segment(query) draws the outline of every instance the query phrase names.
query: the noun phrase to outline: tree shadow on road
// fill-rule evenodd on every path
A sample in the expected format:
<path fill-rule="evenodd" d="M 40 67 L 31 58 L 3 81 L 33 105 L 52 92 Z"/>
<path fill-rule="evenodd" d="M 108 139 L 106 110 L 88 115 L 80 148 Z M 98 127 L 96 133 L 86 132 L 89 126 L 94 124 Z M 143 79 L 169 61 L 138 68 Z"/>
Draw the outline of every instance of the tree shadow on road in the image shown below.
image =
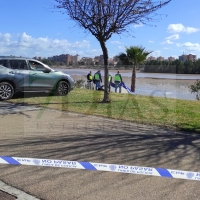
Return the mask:
<path fill-rule="evenodd" d="M 29 135 L 27 134 L 23 137 L 13 139 L 2 139 L 0 143 L 0 150 L 4 155 L 9 156 L 63 160 L 92 162 L 127 165 L 151 167 L 159 167 L 173 169 L 175 165 L 178 170 L 198 171 L 200 166 L 199 151 L 200 153 L 200 135 L 188 133 L 171 131 L 157 128 L 151 128 L 147 126 L 132 126 L 126 127 L 119 124 L 106 124 L 102 127 L 96 127 L 84 129 L 80 127 L 76 127 L 72 130 L 57 134 L 52 132 Z M 29 177 L 30 181 L 17 183 L 22 187 L 24 187 L 31 191 L 34 186 L 42 187 L 41 191 L 41 195 L 47 193 L 57 190 L 58 183 L 60 183 L 58 192 L 66 189 L 70 192 L 72 188 L 78 187 L 75 180 L 77 180 L 81 187 L 85 187 L 86 189 L 77 194 L 75 192 L 74 196 L 78 195 L 81 200 L 94 193 L 95 195 L 99 191 L 118 191 L 130 186 L 133 182 L 137 183 L 145 180 L 149 182 L 150 178 L 146 176 L 141 177 L 132 175 L 106 172 L 89 172 L 84 170 L 52 168 L 47 167 L 27 166 L 19 166 L 15 167 L 2 165 L 0 174 L 2 178 L 9 177 L 18 177 L 22 176 Z M 180 181 L 171 182 L 170 186 L 172 191 L 179 188 L 184 183 Z M 43 188 L 43 185 L 47 182 L 51 182 L 51 186 Z M 68 176 L 72 178 L 70 187 L 67 187 L 68 183 Z M 194 188 L 198 188 L 196 182 L 190 182 Z M 98 189 L 93 185 L 99 183 Z M 159 195 L 169 195 L 167 192 Z M 157 188 L 163 187 L 163 185 L 158 185 Z M 92 188 L 89 190 L 86 188 Z M 131 193 L 126 195 L 132 195 Z"/>
<path fill-rule="evenodd" d="M 191 166 L 195 166 L 200 160 L 199 156 L 200 148 L 200 135 L 198 134 L 184 133 L 172 131 L 167 131 L 150 129 L 146 126 L 132 130 L 120 128 L 115 123 L 115 126 L 110 125 L 110 131 L 105 126 L 100 127 L 99 125 L 95 128 L 86 127 L 85 131 L 81 127 L 74 127 L 72 131 L 77 133 L 71 135 L 66 129 L 65 133 L 57 134 L 52 130 L 47 133 L 38 133 L 30 135 L 27 133 L 24 138 L 14 139 L 16 140 L 5 139 L 1 140 L 0 148 L 1 152 L 7 152 L 7 155 L 13 156 L 32 157 L 55 159 L 71 159 L 75 161 L 81 161 L 102 162 L 106 163 L 111 161 L 117 164 L 126 164 L 133 165 L 142 163 L 146 166 L 156 167 L 161 166 L 173 164 L 178 164 L 183 159 L 188 157 L 192 160 Z"/>

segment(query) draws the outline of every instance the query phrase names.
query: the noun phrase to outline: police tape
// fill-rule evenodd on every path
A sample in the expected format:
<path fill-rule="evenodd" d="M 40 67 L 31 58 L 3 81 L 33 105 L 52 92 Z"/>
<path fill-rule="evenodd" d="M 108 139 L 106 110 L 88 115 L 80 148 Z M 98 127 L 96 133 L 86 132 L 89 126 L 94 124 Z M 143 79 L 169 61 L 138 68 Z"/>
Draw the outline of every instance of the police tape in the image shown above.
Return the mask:
<path fill-rule="evenodd" d="M 133 166 L 126 165 L 110 164 L 101 163 L 83 162 L 72 161 L 62 160 L 40 159 L 36 158 L 30 158 L 14 157 L 0 156 L 0 163 L 2 164 L 19 165 L 26 165 L 39 166 L 50 167 L 71 168 L 76 169 L 95 170 L 112 172 L 125 173 L 142 175 L 146 175 L 162 177 L 169 178 L 184 179 L 200 181 L 200 172 L 185 171 L 161 168 L 153 168 L 149 167 Z"/>

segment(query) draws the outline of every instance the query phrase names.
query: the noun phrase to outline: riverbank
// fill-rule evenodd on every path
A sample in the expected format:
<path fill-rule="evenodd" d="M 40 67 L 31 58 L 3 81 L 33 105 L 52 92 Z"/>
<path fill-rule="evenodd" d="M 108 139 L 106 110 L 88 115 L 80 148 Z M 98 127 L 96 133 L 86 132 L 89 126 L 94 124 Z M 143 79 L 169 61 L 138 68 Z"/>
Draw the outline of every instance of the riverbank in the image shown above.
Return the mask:
<path fill-rule="evenodd" d="M 196 100 L 195 95 L 190 93 L 189 87 L 190 85 L 195 83 L 196 80 L 187 80 L 177 79 L 179 80 L 173 79 L 165 79 L 157 78 L 159 79 L 151 78 L 136 78 L 136 89 L 135 94 L 149 96 L 156 96 L 166 98 L 184 99 L 187 100 Z M 77 81 L 77 80 L 81 80 L 85 81 L 84 85 L 87 82 L 86 75 L 72 75 L 73 79 Z M 124 82 L 130 89 L 131 83 L 131 77 L 122 76 Z M 122 93 L 127 93 L 127 89 L 122 88 Z M 114 92 L 114 88 L 111 87 L 111 92 Z M 104 79 L 102 84 L 103 86 L 104 84 Z"/>
<path fill-rule="evenodd" d="M 150 96 L 151 95 L 160 97 L 180 99 L 191 100 L 196 100 L 196 99 L 195 95 L 190 93 L 189 86 L 193 84 L 197 81 L 195 80 L 200 80 L 200 74 L 189 75 L 179 74 L 154 73 L 148 73 L 138 72 L 137 70 L 136 77 L 136 89 L 135 94 Z M 89 71 L 93 71 L 92 72 L 93 75 L 96 71 L 96 69 L 83 69 L 79 68 L 81 69 L 56 69 L 62 71 L 70 75 L 76 80 L 84 80 L 86 85 L 87 78 L 86 78 Z M 130 88 L 131 84 L 131 80 L 132 72 L 131 70 L 120 70 L 124 83 Z M 113 78 L 114 80 L 114 77 L 117 71 L 115 70 L 109 70 L 109 72 Z M 102 77 L 104 83 L 104 70 L 101 70 Z M 128 92 L 124 89 L 123 88 L 122 93 L 126 93 Z M 114 92 L 114 89 L 112 89 L 112 92 Z"/>
<path fill-rule="evenodd" d="M 110 94 L 111 103 L 106 104 L 100 103 L 103 98 L 103 92 L 99 91 L 75 88 L 74 90 L 70 92 L 67 96 L 62 97 L 58 96 L 38 96 L 36 97 L 26 96 L 23 98 L 19 98 L 11 99 L 10 102 L 15 103 L 21 103 L 29 105 L 41 106 L 44 110 L 47 108 L 83 114 L 100 116 L 109 118 L 142 124 L 153 125 L 164 127 L 174 128 L 179 130 L 183 130 L 196 132 L 200 132 L 200 127 L 199 120 L 200 122 L 199 107 L 199 102 L 195 101 L 181 100 L 168 98 L 164 98 L 152 96 L 132 95 L 127 94 L 111 93 Z M 42 110 L 41 112 L 38 116 L 42 114 Z"/>

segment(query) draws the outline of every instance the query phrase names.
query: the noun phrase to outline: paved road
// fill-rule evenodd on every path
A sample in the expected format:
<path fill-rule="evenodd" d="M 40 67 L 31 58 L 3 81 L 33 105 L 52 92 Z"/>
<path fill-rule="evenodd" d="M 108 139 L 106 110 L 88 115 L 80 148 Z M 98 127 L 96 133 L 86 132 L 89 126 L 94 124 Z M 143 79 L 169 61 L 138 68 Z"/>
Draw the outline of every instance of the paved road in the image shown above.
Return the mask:
<path fill-rule="evenodd" d="M 1 113 L 0 118 L 0 149 L 1 155 L 35 158 L 41 158 L 96 162 L 140 166 L 157 167 L 193 171 L 200 171 L 200 135 L 196 134 L 179 132 L 153 127 L 103 118 L 49 110 L 42 111 L 37 108 L 24 111 L 22 108 L 12 114 L 5 113 Z M 49 167 L 23 166 L 0 165 L 0 180 L 20 189 L 40 199 L 51 200 L 72 200 L 76 199 L 117 200 L 142 200 L 146 199 L 153 200 L 169 199 L 176 200 L 198 200 L 200 195 L 200 185 L 198 181 L 194 181 L 148 176 L 107 172 L 70 169 L 53 168 Z"/>
<path fill-rule="evenodd" d="M 40 110 L 40 108 L 35 106 L 28 106 L 24 104 L 12 104 L 4 102 L 1 102 L 0 100 L 0 115 L 2 115 L 3 117 L 3 115 L 16 113 L 28 111 L 33 110 Z"/>

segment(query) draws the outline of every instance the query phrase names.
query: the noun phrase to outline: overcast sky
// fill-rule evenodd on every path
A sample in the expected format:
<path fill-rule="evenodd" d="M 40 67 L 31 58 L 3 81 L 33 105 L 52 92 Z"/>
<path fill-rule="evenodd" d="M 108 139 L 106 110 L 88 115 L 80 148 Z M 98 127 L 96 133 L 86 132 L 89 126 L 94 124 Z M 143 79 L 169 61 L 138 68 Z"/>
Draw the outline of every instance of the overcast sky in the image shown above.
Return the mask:
<path fill-rule="evenodd" d="M 91 57 L 97 56 L 102 54 L 102 51 L 98 42 L 90 33 L 85 33 L 84 30 L 77 27 L 73 21 L 69 21 L 67 15 L 60 13 L 52 7 L 56 4 L 55 0 L 0 0 L 0 56 L 6 55 L 10 55 L 32 57 L 36 56 L 49 57 L 54 55 L 67 54 L 73 55 L 78 54 L 82 57 L 84 56 Z M 142 25 L 130 25 L 130 34 L 113 35 L 107 42 L 109 57 L 112 57 L 120 53 L 125 51 L 125 47 L 128 47 L 132 45 L 137 45 L 145 47 L 148 50 L 153 51 L 152 56 L 162 56 L 166 58 L 173 56 L 177 58 L 184 53 L 187 54 L 191 53 L 196 55 L 200 59 L 200 11 L 200 0 L 173 0 L 167 5 L 156 12 L 162 14 L 158 22 L 151 22 L 152 26 Z"/>

